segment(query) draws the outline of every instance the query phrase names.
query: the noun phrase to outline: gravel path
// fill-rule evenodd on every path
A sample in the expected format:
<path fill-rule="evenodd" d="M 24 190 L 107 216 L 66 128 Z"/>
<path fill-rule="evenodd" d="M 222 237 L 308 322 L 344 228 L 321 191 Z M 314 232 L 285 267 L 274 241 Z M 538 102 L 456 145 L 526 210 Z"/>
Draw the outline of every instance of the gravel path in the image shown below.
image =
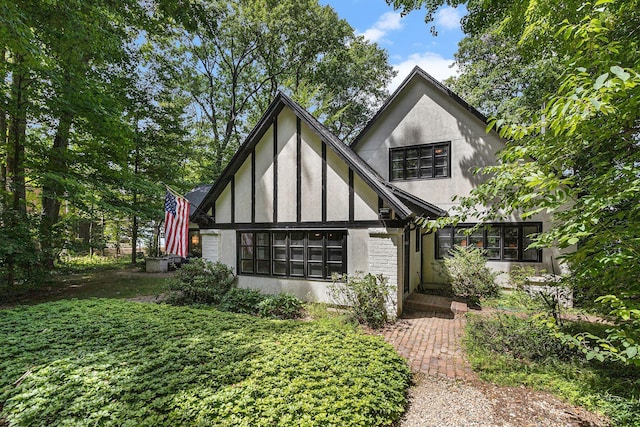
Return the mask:
<path fill-rule="evenodd" d="M 608 426 L 605 420 L 583 409 L 569 405 L 548 394 L 531 390 L 524 387 L 501 387 L 479 381 L 468 383 L 441 377 L 418 374 L 414 377 L 415 385 L 409 389 L 409 407 L 396 427 L 499 427 L 555 427 L 560 426 L 583 427 L 597 427 Z"/>

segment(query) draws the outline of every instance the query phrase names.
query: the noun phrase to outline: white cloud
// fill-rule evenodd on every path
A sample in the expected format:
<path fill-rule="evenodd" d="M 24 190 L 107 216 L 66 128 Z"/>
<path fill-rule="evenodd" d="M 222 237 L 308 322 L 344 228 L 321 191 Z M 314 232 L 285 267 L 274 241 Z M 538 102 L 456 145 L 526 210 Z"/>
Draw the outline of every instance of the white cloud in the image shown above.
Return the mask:
<path fill-rule="evenodd" d="M 440 27 L 451 30 L 456 29 L 460 27 L 460 21 L 462 17 L 462 13 L 459 9 L 446 6 L 439 10 L 436 14 L 435 20 L 435 24 L 436 28 Z"/>
<path fill-rule="evenodd" d="M 397 64 L 393 64 L 393 68 L 399 73 L 391 82 L 388 89 L 392 93 L 408 75 L 415 66 L 419 66 L 421 68 L 437 80 L 442 81 L 450 77 L 458 74 L 458 70 L 457 66 L 452 66 L 455 60 L 444 58 L 437 53 L 429 52 L 411 54 L 407 59 Z"/>
<path fill-rule="evenodd" d="M 402 28 L 401 17 L 399 13 L 393 12 L 386 12 L 380 17 L 372 27 L 364 31 L 362 34 L 366 40 L 373 42 L 381 41 L 389 31 L 398 30 Z"/>

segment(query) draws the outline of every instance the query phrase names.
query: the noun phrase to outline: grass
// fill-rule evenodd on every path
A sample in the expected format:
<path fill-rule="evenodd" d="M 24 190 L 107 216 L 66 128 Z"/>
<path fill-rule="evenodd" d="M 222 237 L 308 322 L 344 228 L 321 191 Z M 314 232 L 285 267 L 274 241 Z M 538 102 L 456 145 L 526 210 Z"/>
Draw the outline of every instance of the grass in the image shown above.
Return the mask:
<path fill-rule="evenodd" d="M 330 318 L 315 322 L 270 321 L 208 309 L 201 309 L 94 299 L 90 300 L 54 302 L 0 311 L 0 420 L 16 426 L 97 425 L 125 425 L 308 426 L 322 425 L 363 426 L 388 425 L 398 418 L 406 406 L 405 393 L 410 377 L 406 363 L 379 337 L 367 336 Z"/>
<path fill-rule="evenodd" d="M 526 324 L 527 318 L 503 315 L 503 320 L 488 319 L 477 316 L 470 316 L 464 341 L 468 356 L 474 370 L 479 374 L 480 378 L 500 385 L 513 386 L 524 385 L 535 389 L 548 391 L 571 403 L 605 415 L 617 426 L 640 426 L 640 368 L 608 362 L 587 361 L 579 352 L 572 355 L 566 350 L 561 351 L 562 356 L 557 355 L 557 348 L 552 336 L 543 337 L 539 328 L 532 328 Z M 569 323 L 567 327 L 577 330 L 604 328 L 607 326 Z M 524 338 L 519 341 L 514 338 L 515 330 L 519 331 Z M 544 345 L 550 349 L 545 356 Z M 528 358 L 526 354 L 536 355 Z M 503 331 L 501 325 L 507 325 Z"/>
<path fill-rule="evenodd" d="M 161 274 L 153 274 L 142 272 L 142 266 L 133 266 L 118 260 L 96 257 L 90 262 L 77 262 L 70 267 L 59 267 L 54 272 L 47 283 L 20 293 L 3 295 L 3 301 L 12 305 L 21 304 L 31 304 L 69 299 L 107 298 L 124 299 L 142 296 L 149 296 L 158 295 L 166 290 L 168 279 L 175 273 Z"/>

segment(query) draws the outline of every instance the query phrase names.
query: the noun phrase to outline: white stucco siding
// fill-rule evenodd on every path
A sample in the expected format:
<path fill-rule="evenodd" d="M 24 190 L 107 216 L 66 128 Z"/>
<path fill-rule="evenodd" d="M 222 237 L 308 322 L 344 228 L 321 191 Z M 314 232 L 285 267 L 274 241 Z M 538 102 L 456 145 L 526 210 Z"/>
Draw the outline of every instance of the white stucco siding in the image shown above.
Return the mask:
<path fill-rule="evenodd" d="M 378 196 L 376 192 L 356 174 L 354 174 L 354 218 L 356 221 L 361 220 L 378 220 L 378 215 L 377 211 L 378 207 Z"/>
<path fill-rule="evenodd" d="M 252 184 L 251 165 L 252 159 L 252 155 L 249 155 L 235 174 L 235 180 L 234 184 L 235 188 L 235 222 L 240 223 L 247 223 L 251 222 Z"/>
<path fill-rule="evenodd" d="M 297 193 L 297 153 L 296 130 L 296 117 L 290 109 L 284 108 L 278 117 L 278 128 L 277 132 L 278 148 L 278 158 L 277 162 L 278 170 L 278 195 L 277 200 L 278 218 L 278 222 L 295 222 L 297 219 L 297 205 L 296 201 Z"/>
<path fill-rule="evenodd" d="M 255 147 L 255 180 L 255 218 L 256 222 L 273 222 L 273 204 L 274 200 L 273 183 L 274 174 L 273 167 L 273 128 L 271 126 Z"/>
<path fill-rule="evenodd" d="M 349 220 L 349 168 L 345 161 L 336 155 L 329 147 L 327 150 L 327 221 L 345 221 Z"/>
<path fill-rule="evenodd" d="M 227 185 L 220 195 L 218 197 L 215 203 L 215 223 L 231 223 L 231 185 L 227 183 Z"/>
<path fill-rule="evenodd" d="M 448 210 L 452 205 L 451 199 L 453 195 L 466 195 L 478 184 L 480 178 L 472 173 L 472 168 L 496 163 L 496 153 L 505 146 L 496 133 L 487 134 L 485 130 L 486 125 L 454 100 L 421 79 L 415 79 L 377 121 L 355 148 L 356 152 L 384 178 L 389 180 L 389 148 L 451 141 L 451 169 L 449 178 L 441 178 L 392 182 L 397 186 L 421 198 Z"/>
<path fill-rule="evenodd" d="M 218 230 L 218 236 L 220 250 L 218 260 L 220 262 L 229 266 L 236 275 L 237 271 L 236 246 L 236 230 Z M 204 254 L 202 255 L 209 259 Z"/>
<path fill-rule="evenodd" d="M 309 129 L 307 125 L 303 123 L 301 127 L 302 134 L 301 153 L 301 218 L 303 222 L 318 221 L 322 221 L 322 143 L 319 137 Z"/>

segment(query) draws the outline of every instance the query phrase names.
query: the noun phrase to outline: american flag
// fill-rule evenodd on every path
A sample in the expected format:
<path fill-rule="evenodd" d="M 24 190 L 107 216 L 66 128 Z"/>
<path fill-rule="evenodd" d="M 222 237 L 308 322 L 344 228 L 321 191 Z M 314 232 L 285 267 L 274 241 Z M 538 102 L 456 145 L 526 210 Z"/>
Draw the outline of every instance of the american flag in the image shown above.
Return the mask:
<path fill-rule="evenodd" d="M 188 252 L 188 238 L 189 216 L 189 201 L 183 197 L 177 196 L 167 191 L 165 198 L 165 237 L 166 241 L 165 248 L 166 253 L 186 257 Z"/>

